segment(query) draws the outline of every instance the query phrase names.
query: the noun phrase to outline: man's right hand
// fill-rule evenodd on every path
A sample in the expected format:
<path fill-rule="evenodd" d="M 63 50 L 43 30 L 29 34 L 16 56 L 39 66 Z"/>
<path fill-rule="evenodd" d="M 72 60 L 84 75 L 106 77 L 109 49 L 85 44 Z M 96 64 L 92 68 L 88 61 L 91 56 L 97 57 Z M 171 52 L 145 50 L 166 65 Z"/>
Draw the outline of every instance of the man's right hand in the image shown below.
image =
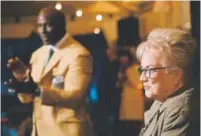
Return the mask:
<path fill-rule="evenodd" d="M 19 81 L 23 81 L 28 78 L 29 68 L 17 57 L 13 58 L 12 58 L 8 60 L 8 62 L 7 67 L 12 70 L 13 76 Z"/>

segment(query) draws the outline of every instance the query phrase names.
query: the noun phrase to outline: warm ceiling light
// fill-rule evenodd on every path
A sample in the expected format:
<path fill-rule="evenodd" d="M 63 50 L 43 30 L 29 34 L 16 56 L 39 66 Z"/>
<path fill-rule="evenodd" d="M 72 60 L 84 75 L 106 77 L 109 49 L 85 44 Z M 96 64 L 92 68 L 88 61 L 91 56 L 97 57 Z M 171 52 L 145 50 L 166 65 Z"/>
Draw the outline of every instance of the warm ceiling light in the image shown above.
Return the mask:
<path fill-rule="evenodd" d="M 62 4 L 59 2 L 57 2 L 55 6 L 55 9 L 60 10 L 62 9 Z"/>
<path fill-rule="evenodd" d="M 94 30 L 94 34 L 99 34 L 100 32 L 100 28 L 95 28 Z"/>
<path fill-rule="evenodd" d="M 101 16 L 103 15 L 99 14 L 96 16 L 96 20 L 99 21 L 101 21 L 103 17 Z"/>
<path fill-rule="evenodd" d="M 80 9 L 76 11 L 76 16 L 81 17 L 83 13 L 81 9 Z"/>

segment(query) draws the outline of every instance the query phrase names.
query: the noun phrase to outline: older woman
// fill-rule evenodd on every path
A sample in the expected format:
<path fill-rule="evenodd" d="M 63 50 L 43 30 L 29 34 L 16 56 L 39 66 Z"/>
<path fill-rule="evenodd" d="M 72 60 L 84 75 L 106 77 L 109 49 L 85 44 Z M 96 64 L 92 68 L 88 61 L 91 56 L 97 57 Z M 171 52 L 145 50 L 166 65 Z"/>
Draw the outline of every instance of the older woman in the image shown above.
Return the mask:
<path fill-rule="evenodd" d="M 136 52 L 136 55 L 141 65 L 138 69 L 141 73 L 140 79 L 143 84 L 145 91 L 145 96 L 154 100 L 155 100 L 150 109 L 145 113 L 144 118 L 145 124 L 144 128 L 140 131 L 140 136 L 186 136 L 188 132 L 189 126 L 189 114 L 190 108 L 189 104 L 190 98 L 192 94 L 193 88 L 190 87 L 188 78 L 191 70 L 192 63 L 195 46 L 195 42 L 193 38 L 187 33 L 183 31 L 176 29 L 154 29 L 148 36 L 147 40 L 139 45 Z"/>

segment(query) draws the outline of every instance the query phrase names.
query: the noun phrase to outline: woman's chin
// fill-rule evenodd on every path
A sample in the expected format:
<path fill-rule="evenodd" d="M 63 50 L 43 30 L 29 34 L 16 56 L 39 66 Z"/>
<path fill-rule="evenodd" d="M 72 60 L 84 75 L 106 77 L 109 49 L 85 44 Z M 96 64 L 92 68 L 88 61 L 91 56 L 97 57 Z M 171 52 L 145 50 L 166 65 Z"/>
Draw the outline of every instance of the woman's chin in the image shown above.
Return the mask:
<path fill-rule="evenodd" d="M 150 90 L 145 90 L 145 94 L 147 98 L 152 98 L 152 91 Z"/>

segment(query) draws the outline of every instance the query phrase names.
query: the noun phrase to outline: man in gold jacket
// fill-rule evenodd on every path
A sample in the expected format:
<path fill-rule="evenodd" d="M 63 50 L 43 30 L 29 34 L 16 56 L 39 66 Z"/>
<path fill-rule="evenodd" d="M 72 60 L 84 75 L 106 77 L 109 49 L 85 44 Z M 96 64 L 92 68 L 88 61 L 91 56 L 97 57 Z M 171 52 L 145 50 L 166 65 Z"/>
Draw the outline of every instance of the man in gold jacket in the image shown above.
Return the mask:
<path fill-rule="evenodd" d="M 33 53 L 30 61 L 31 69 L 26 66 L 17 58 L 10 59 L 8 62 L 8 66 L 12 71 L 15 78 L 20 82 L 30 82 L 30 79 L 34 81 L 38 86 L 37 93 L 18 93 L 18 97 L 22 103 L 34 102 L 33 117 L 33 127 L 32 136 L 91 136 L 92 134 L 89 117 L 85 108 L 85 97 L 92 77 L 93 61 L 89 52 L 79 43 L 72 38 L 66 31 L 65 25 L 66 27 L 65 17 L 63 13 L 53 8 L 48 7 L 41 10 L 37 19 L 37 30 L 44 44 L 44 45 Z M 48 55 L 51 51 L 52 56 Z"/>

